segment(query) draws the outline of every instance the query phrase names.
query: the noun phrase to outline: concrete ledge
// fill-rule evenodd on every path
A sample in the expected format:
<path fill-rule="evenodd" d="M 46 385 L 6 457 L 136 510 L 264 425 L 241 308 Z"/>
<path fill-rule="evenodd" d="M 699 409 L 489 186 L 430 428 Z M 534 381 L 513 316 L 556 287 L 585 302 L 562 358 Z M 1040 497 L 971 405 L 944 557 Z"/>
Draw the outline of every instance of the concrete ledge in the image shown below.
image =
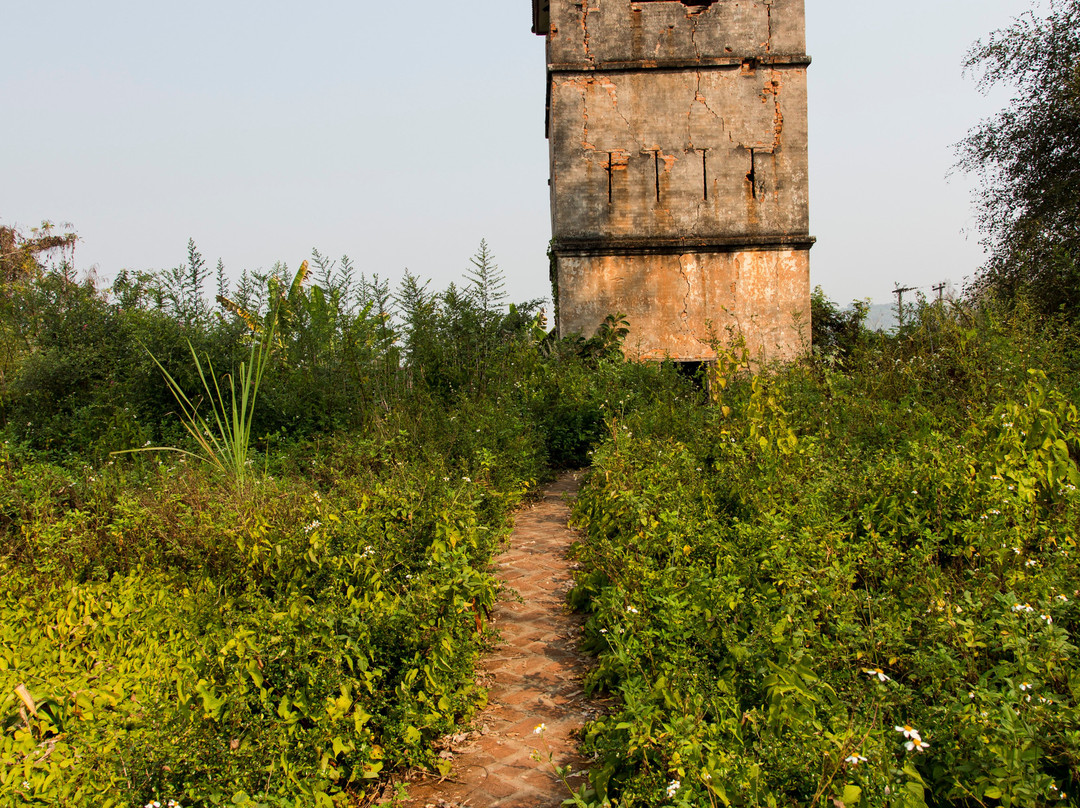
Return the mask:
<path fill-rule="evenodd" d="M 549 74 L 623 72 L 650 70 L 684 71 L 688 70 L 741 68 L 745 62 L 752 62 L 761 67 L 808 67 L 812 61 L 811 56 L 804 54 L 789 55 L 716 57 L 686 60 L 644 60 L 608 62 L 548 63 Z"/>
<path fill-rule="evenodd" d="M 816 238 L 805 234 L 796 235 L 744 236 L 725 238 L 648 239 L 620 239 L 606 238 L 558 239 L 553 242 L 551 249 L 556 256 L 578 256 L 582 257 L 620 255 L 671 255 L 796 249 L 809 250 L 816 242 Z"/>

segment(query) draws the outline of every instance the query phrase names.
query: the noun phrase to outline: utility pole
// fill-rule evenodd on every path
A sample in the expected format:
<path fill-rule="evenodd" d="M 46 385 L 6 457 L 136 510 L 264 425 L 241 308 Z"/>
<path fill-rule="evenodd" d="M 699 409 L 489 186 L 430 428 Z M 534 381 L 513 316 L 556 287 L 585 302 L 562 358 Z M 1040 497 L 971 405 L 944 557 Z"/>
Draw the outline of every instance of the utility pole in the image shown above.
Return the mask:
<path fill-rule="evenodd" d="M 904 312 L 903 307 L 903 295 L 906 293 L 916 291 L 918 287 L 901 287 L 897 286 L 892 293 L 898 297 L 898 302 L 897 306 L 898 312 L 898 318 L 899 328 L 902 329 Z"/>
<path fill-rule="evenodd" d="M 938 296 L 938 302 L 939 304 L 943 302 L 943 291 L 946 287 L 948 283 L 942 283 L 932 287 L 933 291 L 937 292 Z"/>

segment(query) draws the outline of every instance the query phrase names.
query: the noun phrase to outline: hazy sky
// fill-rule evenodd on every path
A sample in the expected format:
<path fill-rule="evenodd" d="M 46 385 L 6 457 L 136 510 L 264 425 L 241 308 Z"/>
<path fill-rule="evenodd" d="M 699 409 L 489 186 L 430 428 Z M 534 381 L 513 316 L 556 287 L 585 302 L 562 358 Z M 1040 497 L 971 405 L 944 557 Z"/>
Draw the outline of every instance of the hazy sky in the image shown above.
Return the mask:
<path fill-rule="evenodd" d="M 548 296 L 546 246 L 550 237 L 543 39 L 530 33 L 531 0 L 397 0 L 393 2 L 201 0 L 165 4 L 131 0 L 5 0 L 0 60 L 0 223 L 29 227 L 44 219 L 73 223 L 81 237 L 76 262 L 110 280 L 120 268 L 159 269 L 182 264 L 189 236 L 212 264 L 221 257 L 231 275 L 283 261 L 293 268 L 315 248 L 329 255 L 349 254 L 359 269 L 397 281 L 406 266 L 438 288 L 460 278 L 481 238 L 488 239 L 515 299 Z M 819 240 L 811 255 L 812 282 L 840 301 L 867 297 L 886 302 L 895 283 L 924 287 L 947 280 L 959 285 L 983 260 L 970 199 L 971 179 L 945 176 L 955 159 L 952 146 L 981 118 L 1000 108 L 1007 96 L 982 97 L 961 71 L 961 58 L 974 41 L 1031 7 L 1031 0 L 908 0 L 902 3 L 807 0 L 810 99 L 811 231 Z"/>

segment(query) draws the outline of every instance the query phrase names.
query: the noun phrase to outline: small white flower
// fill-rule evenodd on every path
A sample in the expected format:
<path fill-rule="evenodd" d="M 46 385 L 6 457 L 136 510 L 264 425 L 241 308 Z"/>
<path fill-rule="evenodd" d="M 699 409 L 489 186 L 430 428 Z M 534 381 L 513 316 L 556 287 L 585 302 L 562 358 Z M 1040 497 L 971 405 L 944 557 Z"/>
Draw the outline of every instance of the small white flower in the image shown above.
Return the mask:
<path fill-rule="evenodd" d="M 534 728 L 533 733 L 536 735 L 542 735 L 546 730 L 546 723 L 542 723 Z"/>
<path fill-rule="evenodd" d="M 463 475 L 462 480 L 467 483 L 471 483 L 472 482 L 470 478 L 466 476 L 464 476 Z"/>
<path fill-rule="evenodd" d="M 1039 566 L 1039 561 L 1032 559 L 1030 559 L 1025 562 L 1025 566 L 1030 568 Z"/>
<path fill-rule="evenodd" d="M 1057 594 L 1056 599 L 1061 601 L 1064 602 L 1068 602 L 1068 600 L 1067 596 L 1063 595 L 1058 595 Z"/>
<path fill-rule="evenodd" d="M 863 672 L 871 678 L 876 678 L 882 682 L 887 682 L 891 680 L 880 668 L 870 669 L 863 668 Z"/>
<path fill-rule="evenodd" d="M 1051 616 L 1044 614 L 1040 616 L 1040 620 L 1041 619 L 1047 623 L 1048 625 L 1053 623 L 1053 620 Z"/>
<path fill-rule="evenodd" d="M 668 785 L 666 791 L 667 796 L 669 799 L 674 797 L 681 787 L 681 782 L 678 780 L 672 780 Z"/>
<path fill-rule="evenodd" d="M 304 527 L 304 532 L 309 533 L 318 528 L 321 527 L 321 523 L 319 520 L 315 520 Z"/>
<path fill-rule="evenodd" d="M 868 759 L 858 754 L 854 754 L 846 758 L 845 757 L 845 762 L 854 766 L 856 766 L 862 763 L 868 762 Z"/>
<path fill-rule="evenodd" d="M 968 695 L 969 699 L 973 700 L 975 699 L 975 695 L 974 691 L 969 691 Z"/>
<path fill-rule="evenodd" d="M 632 606 L 631 606 L 626 609 L 627 613 L 631 614 L 635 614 L 635 615 L 640 613 L 639 610 Z"/>
<path fill-rule="evenodd" d="M 925 742 L 919 737 L 914 737 L 905 744 L 905 748 L 909 751 L 921 752 L 930 747 L 929 744 Z"/>
<path fill-rule="evenodd" d="M 1032 685 L 1030 683 L 1024 682 L 1019 685 L 1021 691 L 1027 691 L 1031 689 L 1032 689 Z"/>
<path fill-rule="evenodd" d="M 895 729 L 898 732 L 903 734 L 905 738 L 916 739 L 922 739 L 919 731 L 912 727 L 907 725 L 902 726 L 896 726 Z"/>

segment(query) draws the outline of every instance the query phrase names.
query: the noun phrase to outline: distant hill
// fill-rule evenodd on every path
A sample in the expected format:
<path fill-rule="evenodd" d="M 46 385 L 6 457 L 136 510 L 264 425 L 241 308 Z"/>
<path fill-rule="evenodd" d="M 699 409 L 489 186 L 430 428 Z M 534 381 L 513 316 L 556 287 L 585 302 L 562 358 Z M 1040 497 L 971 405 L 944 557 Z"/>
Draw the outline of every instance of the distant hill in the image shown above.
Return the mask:
<path fill-rule="evenodd" d="M 878 331 L 889 331 L 897 327 L 898 323 L 896 315 L 895 305 L 891 303 L 877 303 L 870 305 L 867 318 L 865 323 L 867 328 Z"/>

